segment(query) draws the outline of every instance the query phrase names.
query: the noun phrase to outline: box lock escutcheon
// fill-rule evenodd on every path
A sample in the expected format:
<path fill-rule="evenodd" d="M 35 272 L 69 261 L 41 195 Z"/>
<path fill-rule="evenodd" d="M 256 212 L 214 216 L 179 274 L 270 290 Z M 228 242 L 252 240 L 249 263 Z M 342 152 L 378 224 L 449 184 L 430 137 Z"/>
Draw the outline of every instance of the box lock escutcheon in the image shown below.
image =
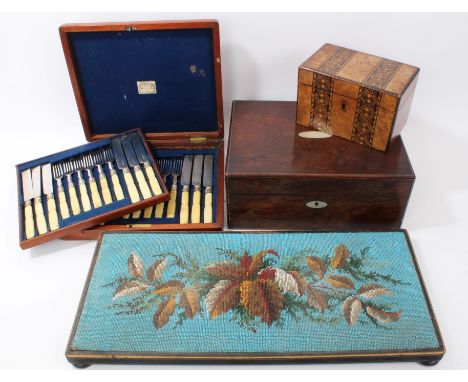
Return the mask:
<path fill-rule="evenodd" d="M 346 112 L 348 108 L 347 102 L 344 100 L 342 100 L 341 103 L 341 110 L 342 112 Z"/>
<path fill-rule="evenodd" d="M 323 208 L 327 207 L 328 204 L 327 203 L 322 201 L 314 200 L 315 201 L 310 201 L 307 203 L 306 204 L 307 207 L 317 209 Z"/>

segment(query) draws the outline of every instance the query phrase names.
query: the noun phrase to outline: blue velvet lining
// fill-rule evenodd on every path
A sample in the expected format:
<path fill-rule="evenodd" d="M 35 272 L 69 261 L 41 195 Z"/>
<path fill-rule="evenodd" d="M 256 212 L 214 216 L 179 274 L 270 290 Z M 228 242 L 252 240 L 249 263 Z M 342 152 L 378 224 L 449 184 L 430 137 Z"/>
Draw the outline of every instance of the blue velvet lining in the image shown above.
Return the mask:
<path fill-rule="evenodd" d="M 181 157 L 184 155 L 213 155 L 213 188 L 212 192 L 213 198 L 212 202 L 213 212 L 213 223 L 216 219 L 217 209 L 217 180 L 218 176 L 217 171 L 218 160 L 217 151 L 214 147 L 213 149 L 192 149 L 188 150 L 178 149 L 159 149 L 153 150 L 153 155 L 156 159 Z M 118 225 L 141 224 L 178 224 L 181 200 L 182 188 L 179 176 L 178 184 L 178 188 L 176 204 L 176 212 L 174 218 L 166 218 L 167 207 L 167 203 L 166 203 L 163 214 L 163 218 L 154 218 L 154 210 L 151 218 L 144 218 L 143 212 L 139 218 L 133 218 L 131 215 L 129 219 L 120 218 L 104 223 L 107 225 Z M 173 180 L 171 176 L 166 177 L 166 187 L 170 190 Z M 204 207 L 204 187 L 202 187 L 201 208 L 202 212 Z M 190 198 L 189 205 L 192 206 L 193 192 L 193 185 L 190 191 Z M 201 222 L 203 222 L 203 212 L 201 214 Z"/>
<path fill-rule="evenodd" d="M 118 170 L 116 163 L 114 161 L 113 165 L 119 178 L 125 198 L 118 202 L 114 193 L 110 176 L 109 166 L 106 164 L 102 166 L 107 176 L 107 179 L 112 196 L 113 202 L 98 208 L 93 208 L 89 211 L 74 215 L 71 213 L 70 202 L 68 192 L 68 181 L 66 175 L 62 179 L 62 184 L 64 188 L 70 213 L 70 217 L 66 219 L 61 218 L 58 199 L 57 182 L 53 180 L 54 193 L 60 229 L 98 216 L 132 204 L 126 187 L 122 172 Z M 20 224 L 24 223 L 24 200 L 21 173 L 25 170 L 49 163 L 55 163 L 63 160 L 110 144 L 110 139 L 104 139 L 80 146 L 24 163 L 17 165 L 17 173 L 19 184 Z M 80 193 L 78 183 L 78 176 L 75 171 L 72 175 L 78 198 L 81 204 Z M 102 191 L 100 186 L 98 170 L 95 166 L 92 171 L 98 187 L 99 192 L 102 198 Z M 86 183 L 89 197 L 91 198 L 91 194 L 89 188 L 89 177 L 87 171 L 83 169 L 82 174 Z M 46 220 L 48 215 L 47 202 L 46 196 L 42 194 L 42 203 Z M 22 240 L 26 239 L 24 231 Z M 36 229 L 35 236 L 39 235 Z M 34 210 L 34 201 L 32 203 Z"/>
<path fill-rule="evenodd" d="M 87 111 L 92 134 L 120 133 L 139 126 L 144 132 L 204 132 L 217 130 L 217 114 L 212 29 L 178 29 L 123 32 L 73 32 L 68 34 L 78 75 L 78 79 Z M 157 94 L 138 94 L 136 81 L 156 81 Z"/>

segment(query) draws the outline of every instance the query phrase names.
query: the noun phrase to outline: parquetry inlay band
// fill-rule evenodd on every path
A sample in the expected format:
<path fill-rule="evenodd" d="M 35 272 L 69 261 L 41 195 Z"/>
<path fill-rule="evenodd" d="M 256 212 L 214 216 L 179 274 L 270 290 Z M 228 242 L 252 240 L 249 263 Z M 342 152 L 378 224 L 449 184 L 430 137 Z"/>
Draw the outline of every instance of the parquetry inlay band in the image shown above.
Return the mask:
<path fill-rule="evenodd" d="M 372 86 L 378 88 L 385 88 L 390 82 L 397 72 L 401 66 L 401 64 L 397 62 L 389 60 L 383 59 L 380 62 L 363 81 L 364 85 Z"/>
<path fill-rule="evenodd" d="M 368 146 L 372 146 L 376 121 L 381 97 L 381 92 L 361 86 L 358 96 L 352 135 L 352 140 Z M 401 66 L 398 62 L 382 59 L 379 63 L 369 74 L 363 81 L 363 85 L 379 88 L 385 88 L 395 75 Z"/>
<path fill-rule="evenodd" d="M 357 102 L 352 135 L 352 141 L 369 146 L 372 146 L 376 120 L 381 97 L 381 92 L 364 87 L 360 87 Z"/>
<path fill-rule="evenodd" d="M 317 68 L 318 71 L 328 74 L 333 75 L 337 74 L 346 64 L 357 52 L 353 50 L 341 47 L 337 47 L 336 51 L 327 59 L 321 64 Z"/>
<path fill-rule="evenodd" d="M 310 118 L 310 126 L 321 131 L 329 132 L 329 118 L 331 110 L 331 98 L 333 86 L 333 80 L 331 77 L 315 73 L 314 73 L 312 86 L 313 90 L 312 104 L 311 108 L 312 112 Z"/>

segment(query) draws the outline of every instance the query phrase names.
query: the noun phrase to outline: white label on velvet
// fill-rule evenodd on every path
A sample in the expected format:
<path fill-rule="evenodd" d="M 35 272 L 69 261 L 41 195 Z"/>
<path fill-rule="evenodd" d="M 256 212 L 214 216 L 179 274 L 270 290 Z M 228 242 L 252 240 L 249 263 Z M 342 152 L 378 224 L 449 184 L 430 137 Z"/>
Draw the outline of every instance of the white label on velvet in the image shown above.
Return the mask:
<path fill-rule="evenodd" d="M 156 94 L 157 92 L 156 86 L 156 82 L 154 81 L 137 81 L 137 85 L 138 93 L 141 94 Z"/>

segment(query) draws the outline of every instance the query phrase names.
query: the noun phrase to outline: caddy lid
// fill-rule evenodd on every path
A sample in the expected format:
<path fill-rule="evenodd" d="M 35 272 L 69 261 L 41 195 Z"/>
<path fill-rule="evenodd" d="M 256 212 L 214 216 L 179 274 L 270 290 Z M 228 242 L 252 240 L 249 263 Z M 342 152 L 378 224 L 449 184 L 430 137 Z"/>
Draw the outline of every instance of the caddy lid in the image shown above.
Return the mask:
<path fill-rule="evenodd" d="M 139 22 L 90 24 L 67 24 L 60 27 L 60 34 L 69 72 L 86 138 L 90 141 L 102 138 L 134 128 L 141 128 L 148 140 L 180 139 L 201 136 L 211 139 L 223 138 L 223 118 L 219 26 L 216 20 L 190 21 Z"/>

